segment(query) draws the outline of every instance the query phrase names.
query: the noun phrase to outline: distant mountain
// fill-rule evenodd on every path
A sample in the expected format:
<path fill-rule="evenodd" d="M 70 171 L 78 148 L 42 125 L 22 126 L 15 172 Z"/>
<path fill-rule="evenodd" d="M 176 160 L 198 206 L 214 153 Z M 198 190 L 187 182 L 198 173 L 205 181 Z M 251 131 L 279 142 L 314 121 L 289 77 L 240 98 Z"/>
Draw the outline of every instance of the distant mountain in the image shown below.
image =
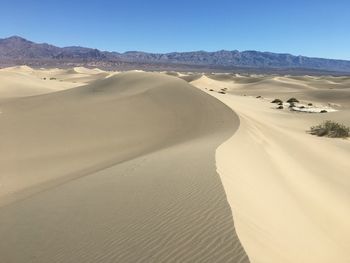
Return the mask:
<path fill-rule="evenodd" d="M 199 51 L 191 52 L 176 52 L 163 54 L 159 54 L 133 51 L 122 53 L 102 51 L 95 49 L 75 46 L 62 48 L 47 44 L 38 44 L 17 36 L 13 36 L 5 39 L 0 39 L 0 65 L 4 66 L 20 64 L 26 64 L 34 66 L 61 66 L 76 65 L 99 66 L 107 68 L 158 68 L 170 69 L 179 67 L 205 69 L 221 69 L 230 70 L 239 69 L 282 70 L 306 70 L 343 72 L 350 73 L 350 61 L 318 58 L 313 58 L 302 56 L 295 56 L 288 54 L 280 54 L 268 52 L 248 51 L 240 52 L 236 50 L 232 51 L 223 50 L 214 52 Z"/>
<path fill-rule="evenodd" d="M 0 39 L 0 59 L 3 60 L 22 60 L 29 59 L 27 60 L 38 59 L 51 59 L 55 60 L 64 59 L 86 59 L 91 60 L 100 59 L 104 59 L 107 57 L 102 52 L 96 49 L 87 48 L 81 47 L 66 47 L 62 48 L 47 44 L 38 44 L 17 36 L 13 36 L 5 39 Z"/>

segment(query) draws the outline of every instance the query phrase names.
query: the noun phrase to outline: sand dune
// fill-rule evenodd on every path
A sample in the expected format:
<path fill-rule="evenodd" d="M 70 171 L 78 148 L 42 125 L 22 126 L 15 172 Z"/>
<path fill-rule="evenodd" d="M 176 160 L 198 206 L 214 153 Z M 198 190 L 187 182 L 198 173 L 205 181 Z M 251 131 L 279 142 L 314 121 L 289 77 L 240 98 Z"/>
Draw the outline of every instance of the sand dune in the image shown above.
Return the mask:
<path fill-rule="evenodd" d="M 247 257 L 235 233 L 231 211 L 222 185 L 215 166 L 215 149 L 235 132 L 239 124 L 237 116 L 222 103 L 177 78 L 154 73 L 130 72 L 95 81 L 88 85 L 42 95 L 14 99 L 1 103 L 0 127 L 1 131 L 0 164 L 1 183 L 0 236 L 5 237 L 0 242 L 1 259 L 5 262 L 212 262 L 249 262 Z"/>
<path fill-rule="evenodd" d="M 224 185 L 233 213 L 238 235 L 251 261 L 260 263 L 301 262 L 316 263 L 325 262 L 350 262 L 350 228 L 348 223 L 350 216 L 350 186 L 349 172 L 350 140 L 319 138 L 305 133 L 308 128 L 327 119 L 337 120 L 350 126 L 350 113 L 348 96 L 350 88 L 335 90 L 331 93 L 325 92 L 316 87 L 312 82 L 308 83 L 306 78 L 301 79 L 282 78 L 266 79 L 257 84 L 243 85 L 232 80 L 224 83 L 205 77 L 191 83 L 220 100 L 230 107 L 239 115 L 240 126 L 237 132 L 226 142 L 218 148 L 216 155 L 218 170 Z M 284 99 L 297 95 L 314 102 L 343 102 L 338 112 L 324 114 L 311 114 L 277 110 L 270 104 L 271 99 L 258 99 L 254 97 L 260 94 L 272 99 L 278 96 Z M 210 88 L 219 91 L 222 86 L 228 88 L 227 93 L 209 92 Z M 241 96 L 246 93 L 252 96 Z"/>
<path fill-rule="evenodd" d="M 0 240 L 0 262 L 251 262 L 264 263 L 305 262 L 309 263 L 350 262 L 350 230 L 348 221 L 350 217 L 349 140 L 314 137 L 306 132 L 309 127 L 328 119 L 335 120 L 350 126 L 350 79 L 346 77 L 318 76 L 282 76 L 180 73 L 173 72 L 149 73 L 138 71 L 119 73 L 78 67 L 71 69 L 32 69 L 26 66 L 0 69 L 0 144 L 0 236 L 7 237 Z M 279 110 L 270 101 L 275 98 L 286 99 L 296 96 L 303 104 L 311 103 L 316 107 L 329 107 L 337 110 L 326 114 L 294 112 L 287 109 Z"/>
<path fill-rule="evenodd" d="M 219 76 L 206 75 L 192 83 L 197 84 L 204 88 L 218 90 L 222 88 L 227 88 L 232 93 L 237 95 L 258 96 L 277 98 L 285 100 L 291 97 L 297 97 L 300 99 L 325 103 L 339 103 L 345 106 L 350 106 L 350 86 L 348 81 L 348 77 L 329 77 L 323 76 L 319 77 L 301 76 L 297 77 L 285 76 L 284 77 L 266 76 L 255 77 L 239 76 L 238 77 L 233 75 L 229 78 L 227 76 L 223 79 Z M 337 83 L 338 84 L 330 84 L 329 82 Z M 241 80 L 243 77 L 244 81 Z"/>
<path fill-rule="evenodd" d="M 0 69 L 0 98 L 24 97 L 29 96 L 48 93 L 66 89 L 80 85 L 77 83 L 62 82 L 50 80 L 48 76 L 46 81 L 41 77 L 36 75 L 35 71 L 27 67 L 16 67 L 12 68 Z M 47 82 L 50 81 L 50 83 Z"/>
<path fill-rule="evenodd" d="M 72 88 L 83 85 L 95 80 L 107 77 L 109 73 L 96 69 L 89 69 L 81 67 L 70 70 L 60 69 L 33 69 L 27 66 L 17 66 L 8 68 L 0 69 L 0 99 L 18 97 L 24 97 L 49 93 Z"/>
<path fill-rule="evenodd" d="M 75 67 L 73 70 L 78 73 L 87 74 L 97 74 L 104 73 L 104 71 L 100 69 L 96 68 L 90 69 L 91 68 L 79 67 Z"/>

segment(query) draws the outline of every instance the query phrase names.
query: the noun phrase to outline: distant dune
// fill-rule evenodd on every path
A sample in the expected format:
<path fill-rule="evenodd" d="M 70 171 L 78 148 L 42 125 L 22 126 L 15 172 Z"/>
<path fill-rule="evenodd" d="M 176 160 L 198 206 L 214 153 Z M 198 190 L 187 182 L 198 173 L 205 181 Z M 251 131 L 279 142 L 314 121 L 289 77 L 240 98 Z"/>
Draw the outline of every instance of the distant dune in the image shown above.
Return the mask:
<path fill-rule="evenodd" d="M 0 91 L 0 98 L 24 97 L 29 96 L 49 93 L 67 89 L 83 85 L 95 80 L 100 79 L 108 75 L 109 73 L 96 69 L 90 69 L 81 67 L 67 70 L 61 69 L 41 69 L 39 70 L 31 68 L 27 66 L 17 66 L 1 69 L 0 70 L 0 78 L 1 82 Z"/>
<path fill-rule="evenodd" d="M 0 98 L 22 97 L 48 93 L 56 91 L 62 90 L 76 86 L 79 84 L 73 83 L 53 81 L 48 85 L 49 77 L 47 74 L 43 74 L 47 77 L 47 81 L 43 79 L 43 77 L 36 75 L 37 71 L 35 71 L 29 67 L 11 67 L 13 68 L 0 69 L 0 78 L 1 82 L 0 91 Z"/>

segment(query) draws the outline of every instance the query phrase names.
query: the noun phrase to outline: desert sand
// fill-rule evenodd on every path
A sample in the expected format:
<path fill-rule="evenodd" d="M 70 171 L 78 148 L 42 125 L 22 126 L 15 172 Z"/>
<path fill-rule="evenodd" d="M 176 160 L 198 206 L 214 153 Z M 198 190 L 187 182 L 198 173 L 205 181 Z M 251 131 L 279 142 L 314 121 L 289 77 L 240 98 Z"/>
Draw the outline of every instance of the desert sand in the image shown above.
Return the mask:
<path fill-rule="evenodd" d="M 319 137 L 308 134 L 307 129 L 325 120 L 335 120 L 350 126 L 350 78 L 326 76 L 292 76 L 182 73 L 173 72 L 149 73 L 140 71 L 124 72 L 108 72 L 80 67 L 69 69 L 35 69 L 25 66 L 0 69 L 0 237 L 0 261 L 9 263 L 46 262 L 196 262 L 310 263 L 350 262 L 350 176 L 350 140 Z M 276 98 L 285 101 L 293 96 L 301 101 L 292 112 L 287 106 L 280 110 L 271 101 Z M 317 113 L 326 108 L 328 113 Z"/>
<path fill-rule="evenodd" d="M 24 67 L 17 69 L 3 69 L 4 73 L 14 71 L 24 77 L 21 89 L 11 90 L 20 80 L 17 75 L 1 88 L 6 95 L 0 99 L 0 126 L 1 133 L 0 162 L 1 176 L 0 199 L 0 246 L 1 262 L 66 262 L 248 262 L 248 258 L 236 235 L 230 207 L 220 178 L 216 171 L 215 156 L 216 148 L 231 136 L 239 126 L 238 117 L 224 104 L 176 77 L 155 73 L 131 72 L 116 74 L 92 71 L 80 68 L 69 70 L 34 70 Z M 45 76 L 57 78 L 42 83 Z M 25 83 L 30 78 L 33 82 Z"/>
<path fill-rule="evenodd" d="M 216 158 L 218 169 L 232 209 L 237 233 L 251 261 L 259 263 L 288 262 L 325 262 L 350 262 L 350 176 L 350 140 L 322 138 L 308 134 L 306 130 L 324 120 L 335 120 L 350 126 L 350 93 L 349 78 L 323 77 L 282 77 L 260 76 L 253 77 L 222 75 L 212 76 L 203 76 L 191 83 L 220 100 L 236 112 L 240 120 L 240 126 L 236 133 L 217 149 Z M 335 105 L 338 111 L 324 114 L 294 112 L 287 109 L 277 110 L 275 105 L 270 103 L 275 97 L 285 100 L 291 97 L 296 97 L 317 105 Z M 226 95 L 218 93 L 221 89 L 225 90 Z"/>
<path fill-rule="evenodd" d="M 106 76 L 110 73 L 95 69 L 89 69 L 78 67 L 71 69 L 45 69 L 35 70 L 27 66 L 17 66 L 13 67 L 0 69 L 0 78 L 1 82 L 0 91 L 0 98 L 24 97 L 48 93 L 67 89 L 83 85 Z"/>

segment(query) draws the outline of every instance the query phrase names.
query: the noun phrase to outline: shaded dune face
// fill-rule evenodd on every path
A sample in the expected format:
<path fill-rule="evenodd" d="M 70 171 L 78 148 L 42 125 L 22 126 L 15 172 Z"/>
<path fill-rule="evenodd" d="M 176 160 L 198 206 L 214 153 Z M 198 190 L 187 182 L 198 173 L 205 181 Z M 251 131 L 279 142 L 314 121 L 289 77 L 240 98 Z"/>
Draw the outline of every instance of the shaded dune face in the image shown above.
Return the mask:
<path fill-rule="evenodd" d="M 215 166 L 215 149 L 235 132 L 239 124 L 238 117 L 220 102 L 196 89 L 178 78 L 152 73 L 123 73 L 113 77 L 96 81 L 88 85 L 50 94 L 17 99 L 1 104 L 1 133 L 0 166 L 2 178 L 0 218 L 0 236 L 10 237 L 0 240 L 0 254 L 4 262 L 249 262 L 247 257 L 236 235 L 229 206 Z"/>
<path fill-rule="evenodd" d="M 194 81 L 198 79 L 203 75 L 200 74 L 192 74 L 190 75 L 179 77 L 180 78 L 186 81 L 186 82 L 190 82 Z"/>

